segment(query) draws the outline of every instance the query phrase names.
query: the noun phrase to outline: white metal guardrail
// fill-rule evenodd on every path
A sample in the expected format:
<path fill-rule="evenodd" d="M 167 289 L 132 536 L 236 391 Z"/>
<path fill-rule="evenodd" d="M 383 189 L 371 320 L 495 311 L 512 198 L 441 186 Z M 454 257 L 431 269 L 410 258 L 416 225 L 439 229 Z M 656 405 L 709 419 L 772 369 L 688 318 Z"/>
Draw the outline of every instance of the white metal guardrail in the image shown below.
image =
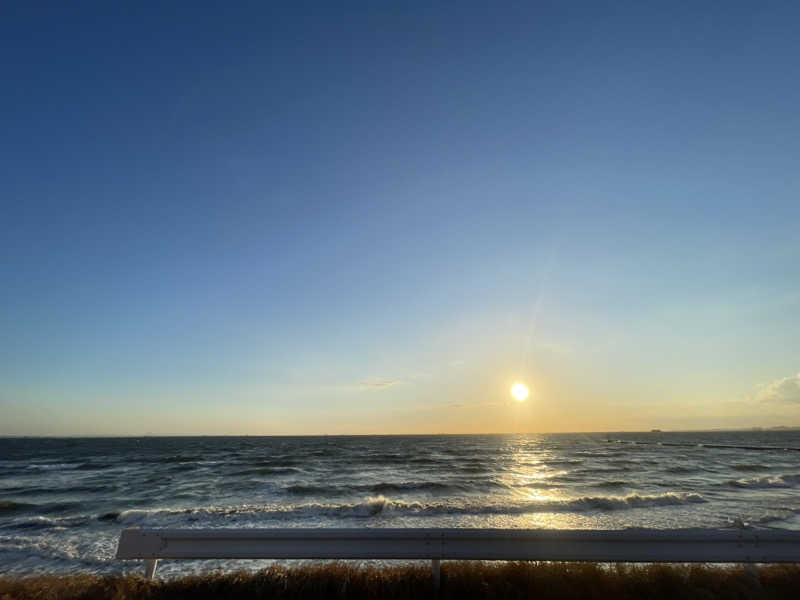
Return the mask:
<path fill-rule="evenodd" d="M 760 563 L 800 562 L 800 531 L 772 530 L 720 530 L 698 529 L 666 530 L 633 529 L 625 530 L 529 530 L 507 529 L 293 529 L 125 529 L 120 536 L 117 559 L 145 559 L 145 577 L 153 578 L 159 559 L 430 559 L 435 581 L 438 588 L 440 560 L 545 560 L 550 561 Z"/>

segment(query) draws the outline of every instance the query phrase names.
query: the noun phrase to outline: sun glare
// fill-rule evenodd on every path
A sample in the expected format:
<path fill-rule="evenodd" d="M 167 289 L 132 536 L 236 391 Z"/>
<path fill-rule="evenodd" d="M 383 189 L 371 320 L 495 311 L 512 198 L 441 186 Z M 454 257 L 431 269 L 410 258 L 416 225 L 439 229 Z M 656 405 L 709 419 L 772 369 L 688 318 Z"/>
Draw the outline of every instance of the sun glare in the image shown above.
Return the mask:
<path fill-rule="evenodd" d="M 527 399 L 529 395 L 529 389 L 525 384 L 521 383 L 515 383 L 510 390 L 511 394 L 517 401 L 521 402 Z"/>

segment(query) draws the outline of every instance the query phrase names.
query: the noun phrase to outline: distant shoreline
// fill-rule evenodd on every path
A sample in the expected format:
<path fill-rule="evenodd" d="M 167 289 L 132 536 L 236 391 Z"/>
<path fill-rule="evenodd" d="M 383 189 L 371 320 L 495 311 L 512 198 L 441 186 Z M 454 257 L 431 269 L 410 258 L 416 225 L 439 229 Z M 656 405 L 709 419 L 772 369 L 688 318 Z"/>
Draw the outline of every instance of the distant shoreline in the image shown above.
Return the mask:
<path fill-rule="evenodd" d="M 316 438 L 320 437 L 341 438 L 366 437 L 425 437 L 446 436 L 469 437 L 492 436 L 533 435 L 587 435 L 638 434 L 647 435 L 670 434 L 705 433 L 733 433 L 737 432 L 748 433 L 792 431 L 800 431 L 800 424 L 791 426 L 782 426 L 739 428 L 633 430 L 574 431 L 570 432 L 497 432 L 475 433 L 387 433 L 341 434 L 313 433 L 305 434 L 156 434 L 126 435 L 81 434 L 71 435 L 28 435 L 0 434 L 0 439 L 131 439 L 154 438 L 239 438 L 243 437 L 262 438 Z"/>

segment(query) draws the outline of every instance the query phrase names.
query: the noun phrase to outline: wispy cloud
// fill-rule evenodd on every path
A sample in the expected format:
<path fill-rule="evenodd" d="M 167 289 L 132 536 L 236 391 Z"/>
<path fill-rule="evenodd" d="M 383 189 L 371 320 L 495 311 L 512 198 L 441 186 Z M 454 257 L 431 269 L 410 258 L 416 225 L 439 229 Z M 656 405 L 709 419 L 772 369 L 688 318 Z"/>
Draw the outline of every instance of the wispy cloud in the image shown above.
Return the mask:
<path fill-rule="evenodd" d="M 482 402 L 462 403 L 452 403 L 447 405 L 447 407 L 452 408 L 464 408 L 487 407 L 507 406 L 515 404 L 515 401 L 511 400 L 506 401 L 486 401 Z"/>
<path fill-rule="evenodd" d="M 358 389 L 362 391 L 376 391 L 385 389 L 402 383 L 402 380 L 396 379 L 370 379 L 361 381 L 358 385 Z"/>
<path fill-rule="evenodd" d="M 756 395 L 756 399 L 766 402 L 800 403 L 800 372 L 798 374 L 780 379 L 760 387 Z"/>

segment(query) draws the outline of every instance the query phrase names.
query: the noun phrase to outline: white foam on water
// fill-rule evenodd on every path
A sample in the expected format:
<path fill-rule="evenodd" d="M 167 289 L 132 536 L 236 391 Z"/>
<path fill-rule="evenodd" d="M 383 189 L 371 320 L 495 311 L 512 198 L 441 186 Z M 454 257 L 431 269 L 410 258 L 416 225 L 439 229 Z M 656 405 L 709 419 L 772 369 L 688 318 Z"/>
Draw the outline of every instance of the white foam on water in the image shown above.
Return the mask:
<path fill-rule="evenodd" d="M 730 485 L 741 488 L 759 489 L 780 488 L 791 488 L 800 485 L 800 474 L 782 474 L 782 475 L 740 479 L 729 481 Z"/>
<path fill-rule="evenodd" d="M 318 503 L 218 506 L 189 509 L 180 508 L 134 509 L 121 512 L 115 519 L 119 524 L 147 526 L 179 525 L 198 526 L 219 526 L 222 522 L 232 523 L 236 521 L 255 524 L 261 521 L 277 520 L 332 519 L 364 519 L 387 515 L 434 516 L 443 515 L 520 514 L 542 512 L 569 512 L 614 511 L 705 503 L 705 499 L 698 493 L 668 493 L 654 495 L 631 494 L 626 496 L 588 496 L 573 498 L 546 498 L 534 500 L 508 501 L 455 500 L 436 502 L 430 502 L 393 500 L 382 495 L 365 498 L 362 502 L 348 503 Z"/>

